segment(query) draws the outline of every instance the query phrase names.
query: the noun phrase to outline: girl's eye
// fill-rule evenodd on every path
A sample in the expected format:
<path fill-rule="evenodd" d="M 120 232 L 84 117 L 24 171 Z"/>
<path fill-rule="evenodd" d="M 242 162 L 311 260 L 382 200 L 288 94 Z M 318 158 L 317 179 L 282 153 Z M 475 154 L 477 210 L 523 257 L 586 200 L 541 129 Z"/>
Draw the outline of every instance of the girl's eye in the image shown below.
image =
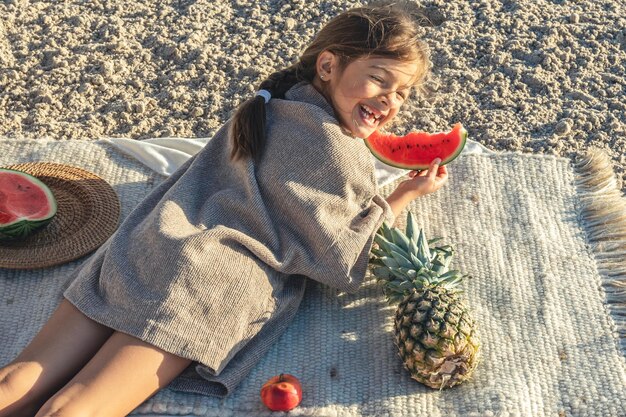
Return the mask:
<path fill-rule="evenodd" d="M 373 75 L 372 74 L 371 78 L 380 83 L 384 82 L 383 81 L 383 79 L 377 76 Z"/>

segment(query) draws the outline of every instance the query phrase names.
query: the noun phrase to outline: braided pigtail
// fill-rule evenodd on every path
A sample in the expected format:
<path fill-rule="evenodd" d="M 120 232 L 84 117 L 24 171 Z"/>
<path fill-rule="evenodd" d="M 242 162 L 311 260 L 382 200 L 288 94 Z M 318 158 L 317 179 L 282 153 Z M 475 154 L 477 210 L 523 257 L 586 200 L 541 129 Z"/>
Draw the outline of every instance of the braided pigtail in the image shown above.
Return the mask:
<path fill-rule="evenodd" d="M 266 138 L 265 133 L 266 121 L 265 98 L 258 95 L 240 104 L 234 116 L 231 133 L 233 141 L 233 147 L 230 159 L 237 160 L 250 157 L 254 159 L 261 156 Z M 284 98 L 285 93 L 295 84 L 305 79 L 312 80 L 313 73 L 309 79 L 301 68 L 299 63 L 272 74 L 260 84 L 259 89 L 269 91 L 272 98 Z"/>

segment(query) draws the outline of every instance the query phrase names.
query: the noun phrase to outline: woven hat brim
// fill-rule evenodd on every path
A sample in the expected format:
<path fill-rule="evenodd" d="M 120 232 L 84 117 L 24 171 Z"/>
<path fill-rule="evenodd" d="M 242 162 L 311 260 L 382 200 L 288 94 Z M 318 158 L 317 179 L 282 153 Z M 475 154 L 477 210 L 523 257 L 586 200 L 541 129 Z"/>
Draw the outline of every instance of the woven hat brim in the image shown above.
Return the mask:
<path fill-rule="evenodd" d="M 20 240 L 0 241 L 0 267 L 14 269 L 32 269 L 56 266 L 76 259 L 93 251 L 103 244 L 116 230 L 120 215 L 120 201 L 114 190 L 105 180 L 93 173 L 75 166 L 48 162 L 33 162 L 2 167 L 25 172 L 36 177 L 50 188 L 57 202 L 57 213 L 50 223 L 29 237 Z"/>

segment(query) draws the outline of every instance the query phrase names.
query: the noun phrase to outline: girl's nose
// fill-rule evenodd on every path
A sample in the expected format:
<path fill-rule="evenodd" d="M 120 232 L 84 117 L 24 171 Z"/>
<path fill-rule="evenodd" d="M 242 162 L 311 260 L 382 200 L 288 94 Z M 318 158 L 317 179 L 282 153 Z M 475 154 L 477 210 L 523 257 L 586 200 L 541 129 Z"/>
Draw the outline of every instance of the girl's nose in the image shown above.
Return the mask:
<path fill-rule="evenodd" d="M 391 108 L 396 107 L 397 107 L 401 104 L 400 100 L 397 99 L 397 94 L 394 90 L 390 92 L 381 94 L 379 97 L 380 101 L 385 105 Z"/>

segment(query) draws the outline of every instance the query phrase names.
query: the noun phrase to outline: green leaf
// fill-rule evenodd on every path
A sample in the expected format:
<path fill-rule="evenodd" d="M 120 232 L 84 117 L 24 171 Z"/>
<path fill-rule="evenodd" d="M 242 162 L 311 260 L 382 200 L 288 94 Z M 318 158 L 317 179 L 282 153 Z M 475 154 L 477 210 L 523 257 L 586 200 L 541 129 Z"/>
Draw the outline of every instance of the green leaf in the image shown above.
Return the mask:
<path fill-rule="evenodd" d="M 393 237 L 390 229 L 386 222 L 383 222 L 383 223 L 380 229 L 379 228 L 379 232 L 385 239 L 389 241 L 393 241 Z"/>
<path fill-rule="evenodd" d="M 391 231 L 394 238 L 394 243 L 395 243 L 407 252 L 410 250 L 410 242 L 407 236 L 400 231 L 399 229 L 395 228 L 394 227 Z"/>
<path fill-rule="evenodd" d="M 443 245 L 445 246 L 439 246 L 435 247 L 435 249 L 448 254 L 452 254 L 454 251 L 452 246 L 448 245 Z M 439 238 L 437 239 L 442 239 L 440 238 Z"/>
<path fill-rule="evenodd" d="M 380 258 L 381 260 L 387 267 L 392 268 L 396 268 L 400 266 L 398 262 L 393 258 L 388 256 L 387 256 Z"/>
<path fill-rule="evenodd" d="M 456 270 L 451 270 L 447 272 L 439 277 L 440 280 L 443 280 L 448 278 L 449 277 L 459 276 L 460 278 L 460 271 Z"/>
<path fill-rule="evenodd" d="M 440 274 L 445 273 L 448 269 L 451 259 L 451 258 L 446 256 L 441 252 L 437 252 L 432 260 L 432 269 Z"/>
<path fill-rule="evenodd" d="M 454 253 L 453 249 L 449 246 L 445 246 L 443 247 L 439 247 L 431 248 L 431 252 L 435 253 L 439 256 L 443 258 L 452 258 L 452 257 Z"/>
<path fill-rule="evenodd" d="M 386 280 L 390 279 L 392 276 L 392 274 L 389 268 L 385 266 L 381 266 L 379 267 L 373 268 L 372 273 L 378 278 Z"/>
<path fill-rule="evenodd" d="M 372 254 L 378 257 L 386 256 L 386 252 L 384 250 L 376 248 L 372 248 L 371 251 Z"/>
<path fill-rule="evenodd" d="M 447 270 L 447 269 L 444 265 L 438 264 L 433 264 L 432 270 L 438 275 L 440 275 L 444 274 Z"/>
<path fill-rule="evenodd" d="M 407 251 L 406 251 L 401 247 L 393 243 L 390 243 L 389 246 L 389 252 L 396 252 L 401 255 L 405 258 L 407 258 Z"/>
<path fill-rule="evenodd" d="M 374 235 L 374 241 L 384 250 L 389 250 L 387 249 L 389 241 L 381 234 L 378 233 Z"/>
<path fill-rule="evenodd" d="M 409 259 L 408 259 L 400 253 L 396 251 L 392 250 L 390 253 L 393 258 L 397 261 L 400 267 L 408 268 L 412 268 L 414 266 L 413 265 Z"/>
<path fill-rule="evenodd" d="M 398 269 L 403 272 L 402 273 L 410 279 L 414 279 L 417 275 L 417 273 L 415 269 L 411 268 L 402 268 L 402 267 Z"/>
<path fill-rule="evenodd" d="M 424 234 L 422 230 L 421 229 L 418 237 L 417 246 L 418 250 L 417 253 L 417 257 L 421 260 L 429 260 L 431 256 L 430 253 Z"/>
<path fill-rule="evenodd" d="M 409 254 L 412 262 L 415 268 L 419 270 L 425 266 L 413 253 L 411 253 Z"/>
<path fill-rule="evenodd" d="M 384 284 L 384 290 L 386 293 L 393 292 L 398 292 L 398 290 L 399 282 L 394 281 L 390 281 Z"/>
<path fill-rule="evenodd" d="M 390 270 L 394 276 L 395 277 L 407 279 L 409 279 L 408 275 L 404 271 L 407 269 L 405 268 L 394 268 Z"/>
<path fill-rule="evenodd" d="M 382 236 L 381 236 L 377 234 L 374 238 L 376 242 L 377 243 L 382 247 L 385 252 L 384 256 L 389 254 L 393 251 L 395 251 L 402 254 L 402 253 L 406 252 L 403 248 L 388 240 Z"/>
<path fill-rule="evenodd" d="M 412 282 L 408 281 L 404 281 L 398 285 L 398 289 L 402 291 L 408 291 L 414 288 L 415 288 Z"/>
<path fill-rule="evenodd" d="M 435 248 L 431 248 L 431 252 L 435 253 L 438 256 L 445 257 L 449 257 L 452 255 L 452 251 L 448 250 L 443 247 L 433 247 Z"/>
<path fill-rule="evenodd" d="M 427 271 L 428 276 L 434 281 L 437 281 L 440 277 L 432 268 Z"/>
<path fill-rule="evenodd" d="M 452 288 L 458 285 L 462 281 L 462 277 L 458 275 L 454 275 L 439 280 L 440 284 L 445 286 L 449 288 Z"/>
<path fill-rule="evenodd" d="M 417 242 L 412 239 L 410 241 L 410 248 L 409 253 L 415 255 L 413 256 L 417 255 L 418 251 Z"/>
<path fill-rule="evenodd" d="M 428 275 L 430 271 L 428 268 L 424 267 L 417 269 L 417 275 L 420 276 L 428 276 Z"/>
<path fill-rule="evenodd" d="M 417 223 L 413 214 L 409 211 L 407 215 L 407 219 L 406 234 L 409 239 L 410 239 L 415 245 L 417 241 L 417 237 L 419 233 L 419 228 Z"/>

